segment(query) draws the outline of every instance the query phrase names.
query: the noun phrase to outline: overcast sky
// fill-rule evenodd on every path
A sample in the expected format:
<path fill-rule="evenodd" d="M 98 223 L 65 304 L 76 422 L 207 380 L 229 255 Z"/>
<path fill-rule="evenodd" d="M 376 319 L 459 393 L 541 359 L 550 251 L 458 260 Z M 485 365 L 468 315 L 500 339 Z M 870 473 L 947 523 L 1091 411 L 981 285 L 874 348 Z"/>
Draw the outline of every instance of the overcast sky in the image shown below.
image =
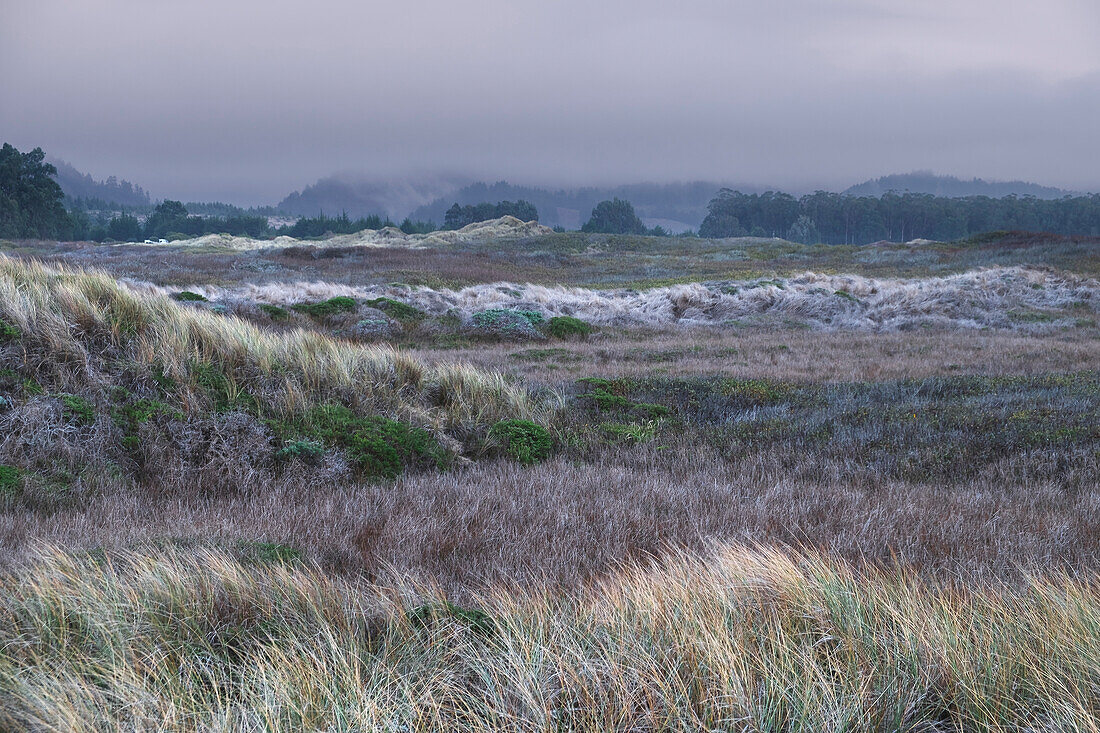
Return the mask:
<path fill-rule="evenodd" d="M 311 0 L 0 0 L 0 138 L 26 150 L 37 146 L 100 178 L 113 174 L 141 183 L 157 197 L 269 204 L 323 175 L 345 170 L 377 178 L 450 172 L 523 183 L 569 184 L 717 179 L 791 187 L 841 187 L 880 174 L 925 169 L 967 177 L 1026 180 L 1076 189 L 1100 190 L 1100 3 L 1095 0 L 524 0 Z"/>

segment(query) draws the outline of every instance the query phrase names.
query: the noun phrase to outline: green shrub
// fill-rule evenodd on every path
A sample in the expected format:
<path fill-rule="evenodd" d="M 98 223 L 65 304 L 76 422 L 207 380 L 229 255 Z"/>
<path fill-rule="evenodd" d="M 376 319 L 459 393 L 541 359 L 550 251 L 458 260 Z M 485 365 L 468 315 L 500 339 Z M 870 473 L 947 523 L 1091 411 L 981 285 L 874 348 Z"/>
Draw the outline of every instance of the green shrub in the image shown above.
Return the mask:
<path fill-rule="evenodd" d="M 169 405 L 157 400 L 149 399 L 129 400 L 129 394 L 123 389 L 118 397 L 126 401 L 122 404 L 111 408 L 111 418 L 123 433 L 121 444 L 128 449 L 134 449 L 138 447 L 140 440 L 138 433 L 140 425 L 161 414 L 169 415 L 173 414 L 183 418 L 180 413 Z"/>
<path fill-rule="evenodd" d="M 545 327 L 548 334 L 554 337 L 563 339 L 576 337 L 585 338 L 595 330 L 592 325 L 580 319 L 567 316 L 555 316 L 550 319 Z"/>
<path fill-rule="evenodd" d="M 396 320 L 419 320 L 425 318 L 427 314 L 411 305 L 392 299 L 384 297 L 380 297 L 375 299 L 366 301 L 367 306 L 380 310 Z"/>
<path fill-rule="evenodd" d="M 409 467 L 444 467 L 449 455 L 430 432 L 425 430 L 379 416 L 360 417 L 343 405 L 330 403 L 316 407 L 308 413 L 301 425 L 273 425 L 277 433 L 297 432 L 307 438 L 319 441 L 331 447 L 342 449 L 359 476 L 394 478 Z"/>
<path fill-rule="evenodd" d="M 533 464 L 548 458 L 553 448 L 553 440 L 549 432 L 541 426 L 528 420 L 506 420 L 496 423 L 490 430 L 490 438 L 500 442 L 506 455 L 520 463 L 527 465 Z"/>
<path fill-rule="evenodd" d="M 179 291 L 171 294 L 171 298 L 180 302 L 207 302 L 208 299 L 202 295 L 191 291 Z"/>
<path fill-rule="evenodd" d="M 475 632 L 483 636 L 491 636 L 496 633 L 496 624 L 492 617 L 487 613 L 478 609 L 467 609 L 446 600 L 439 603 L 421 605 L 409 611 L 407 617 L 411 625 L 417 629 L 424 629 L 443 619 L 450 618 L 465 625 Z"/>
<path fill-rule="evenodd" d="M 277 305 L 265 304 L 259 304 L 259 310 L 266 314 L 272 321 L 282 321 L 290 319 L 290 312 L 286 309 Z"/>
<path fill-rule="evenodd" d="M 492 327 L 508 322 L 516 318 L 517 316 L 527 321 L 530 326 L 537 326 L 545 320 L 541 312 L 515 309 L 501 309 L 489 309 L 475 313 L 472 317 L 474 324 L 479 327 Z"/>
<path fill-rule="evenodd" d="M 288 564 L 301 562 L 304 555 L 300 549 L 282 543 L 257 541 L 242 541 L 238 546 L 242 561 L 257 563 L 271 563 Z"/>
<path fill-rule="evenodd" d="M 21 491 L 22 475 L 22 471 L 16 467 L 4 464 L 0 464 L 0 496 L 14 497 L 19 495 Z"/>
<path fill-rule="evenodd" d="M 3 320 L 0 320 L 0 343 L 5 343 L 20 338 L 21 332 L 19 328 Z"/>
<path fill-rule="evenodd" d="M 306 463 L 315 463 L 324 455 L 324 447 L 316 441 L 298 439 L 289 441 L 279 450 L 275 454 L 276 458 L 280 460 L 286 461 L 294 459 L 300 460 Z"/>
<path fill-rule="evenodd" d="M 216 412 L 224 412 L 237 409 L 249 411 L 255 411 L 257 406 L 255 398 L 243 389 L 238 389 L 226 373 L 221 370 L 217 365 L 206 362 L 196 362 L 191 365 L 191 376 L 193 383 L 209 396 Z"/>
<path fill-rule="evenodd" d="M 341 312 L 354 312 L 359 306 L 353 298 L 342 296 L 337 296 L 327 300 L 315 303 L 301 303 L 290 306 L 295 310 L 315 318 L 325 318 Z"/>
<path fill-rule="evenodd" d="M 63 406 L 63 413 L 67 419 L 74 420 L 81 424 L 89 425 L 95 422 L 95 410 L 93 405 L 89 401 L 82 397 L 70 394 L 60 394 L 58 396 Z"/>

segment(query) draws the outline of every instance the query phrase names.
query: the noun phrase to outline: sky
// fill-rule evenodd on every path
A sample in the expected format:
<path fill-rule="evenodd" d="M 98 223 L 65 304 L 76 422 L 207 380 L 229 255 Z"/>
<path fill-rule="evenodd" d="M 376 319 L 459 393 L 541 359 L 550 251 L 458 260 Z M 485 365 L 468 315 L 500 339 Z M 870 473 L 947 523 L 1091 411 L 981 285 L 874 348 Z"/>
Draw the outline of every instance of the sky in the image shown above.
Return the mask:
<path fill-rule="evenodd" d="M 220 200 L 246 205 L 272 203 L 322 176 L 341 172 L 374 180 L 446 174 L 530 184 L 576 186 L 648 181 L 721 180 L 805 190 L 843 187 L 879 175 L 919 170 L 994 180 L 1020 179 L 1077 190 L 1100 190 L 1100 3 L 1095 0 L 600 0 L 311 0 L 0 0 L 0 139 L 26 150 L 37 146 L 100 179 L 113 174 L 142 185 L 157 198 Z"/>

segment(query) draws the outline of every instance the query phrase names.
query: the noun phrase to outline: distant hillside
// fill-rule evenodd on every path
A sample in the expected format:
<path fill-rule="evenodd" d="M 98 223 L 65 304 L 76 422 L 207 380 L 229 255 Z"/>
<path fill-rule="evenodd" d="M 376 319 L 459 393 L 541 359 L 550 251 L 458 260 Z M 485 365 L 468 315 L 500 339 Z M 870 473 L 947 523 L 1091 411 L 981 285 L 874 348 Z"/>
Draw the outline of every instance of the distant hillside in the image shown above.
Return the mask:
<path fill-rule="evenodd" d="M 929 171 L 919 171 L 910 173 L 889 175 L 866 181 L 849 188 L 842 193 L 860 196 L 879 196 L 890 191 L 932 194 L 945 197 L 987 196 L 993 199 L 1011 195 L 1028 196 L 1044 199 L 1055 199 L 1073 193 L 1058 188 L 1042 186 L 1034 183 L 1019 181 L 999 182 L 975 178 L 968 181 L 951 176 L 937 175 Z"/>
<path fill-rule="evenodd" d="M 610 187 L 592 187 L 554 190 L 510 184 L 503 181 L 492 184 L 478 183 L 471 184 L 416 209 L 411 214 L 411 219 L 441 222 L 447 209 L 453 204 L 468 205 L 489 202 L 523 200 L 531 202 L 538 210 L 541 224 L 577 229 L 586 222 L 598 202 L 618 197 L 630 201 L 641 219 L 649 226 L 660 225 L 676 233 L 697 228 L 706 215 L 706 206 L 720 188 L 731 184 L 703 181 L 663 184 L 633 184 Z M 759 186 L 739 186 L 744 191 L 763 191 Z"/>
<path fill-rule="evenodd" d="M 469 180 L 450 178 L 445 176 L 402 180 L 367 180 L 345 175 L 325 177 L 284 198 L 276 207 L 280 212 L 288 215 L 313 217 L 322 213 L 333 216 L 346 212 L 352 218 L 380 215 L 399 221 L 413 210 L 457 189 Z M 441 213 L 435 220 L 439 224 L 443 219 Z"/>
<path fill-rule="evenodd" d="M 56 179 L 68 199 L 96 199 L 125 206 L 145 206 L 150 204 L 150 198 L 147 192 L 139 186 L 128 181 L 111 176 L 102 181 L 98 181 L 88 174 L 82 173 L 66 161 L 52 158 L 48 160 L 56 167 L 58 173 Z"/>

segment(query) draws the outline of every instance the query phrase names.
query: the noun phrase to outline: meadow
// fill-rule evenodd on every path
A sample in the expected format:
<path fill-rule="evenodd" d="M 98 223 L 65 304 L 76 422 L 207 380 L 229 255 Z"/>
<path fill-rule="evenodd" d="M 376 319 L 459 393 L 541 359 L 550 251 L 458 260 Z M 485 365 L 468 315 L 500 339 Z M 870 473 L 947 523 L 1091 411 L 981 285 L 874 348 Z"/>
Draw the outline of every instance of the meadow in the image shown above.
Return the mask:
<path fill-rule="evenodd" d="M 21 730 L 1098 731 L 1100 696 L 1100 241 L 1009 233 L 960 242 L 828 247 L 758 239 L 713 240 L 546 233 L 410 247 L 353 246 L 323 239 L 269 247 L 191 243 L 160 246 L 0 242 L 0 729 Z"/>

